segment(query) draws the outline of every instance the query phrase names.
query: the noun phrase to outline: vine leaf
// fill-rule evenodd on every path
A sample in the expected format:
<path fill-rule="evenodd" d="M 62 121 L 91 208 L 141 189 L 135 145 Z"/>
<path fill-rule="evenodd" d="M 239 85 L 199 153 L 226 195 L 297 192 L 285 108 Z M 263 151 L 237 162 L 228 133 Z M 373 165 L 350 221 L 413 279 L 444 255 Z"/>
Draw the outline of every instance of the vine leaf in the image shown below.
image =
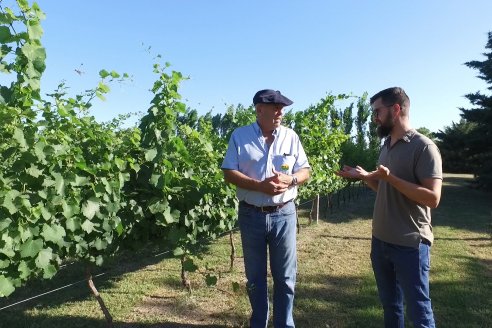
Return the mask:
<path fill-rule="evenodd" d="M 90 220 L 95 216 L 95 214 L 99 212 L 100 207 L 100 203 L 98 199 L 93 197 L 89 199 L 83 204 L 82 208 L 82 212 L 84 216 Z"/>
<path fill-rule="evenodd" d="M 15 289 L 11 281 L 3 275 L 0 275 L 0 296 L 9 296 Z"/>
<path fill-rule="evenodd" d="M 31 239 L 24 243 L 20 246 L 21 256 L 23 258 L 29 257 L 33 258 L 36 257 L 43 247 L 43 241 L 40 239 Z"/>

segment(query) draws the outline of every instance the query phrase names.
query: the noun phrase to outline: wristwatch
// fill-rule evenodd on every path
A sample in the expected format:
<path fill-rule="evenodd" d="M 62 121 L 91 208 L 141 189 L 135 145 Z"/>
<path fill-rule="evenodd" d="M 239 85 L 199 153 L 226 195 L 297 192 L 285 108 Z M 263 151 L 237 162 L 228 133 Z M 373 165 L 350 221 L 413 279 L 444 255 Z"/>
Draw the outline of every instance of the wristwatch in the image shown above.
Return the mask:
<path fill-rule="evenodd" d="M 297 186 L 298 184 L 298 180 L 296 176 L 294 175 L 292 175 L 292 181 L 290 185 L 291 186 Z"/>

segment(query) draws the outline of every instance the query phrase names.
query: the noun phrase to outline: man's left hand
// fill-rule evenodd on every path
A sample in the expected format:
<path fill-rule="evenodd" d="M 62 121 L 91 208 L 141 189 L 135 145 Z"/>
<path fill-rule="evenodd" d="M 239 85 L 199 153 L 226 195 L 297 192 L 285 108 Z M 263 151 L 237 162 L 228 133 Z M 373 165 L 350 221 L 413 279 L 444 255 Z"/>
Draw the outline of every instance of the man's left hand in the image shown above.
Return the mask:
<path fill-rule="evenodd" d="M 272 169 L 275 179 L 276 177 L 275 182 L 276 182 L 280 184 L 286 186 L 284 187 L 289 187 L 291 184 L 293 180 L 293 177 L 284 173 L 276 171 L 275 169 Z"/>

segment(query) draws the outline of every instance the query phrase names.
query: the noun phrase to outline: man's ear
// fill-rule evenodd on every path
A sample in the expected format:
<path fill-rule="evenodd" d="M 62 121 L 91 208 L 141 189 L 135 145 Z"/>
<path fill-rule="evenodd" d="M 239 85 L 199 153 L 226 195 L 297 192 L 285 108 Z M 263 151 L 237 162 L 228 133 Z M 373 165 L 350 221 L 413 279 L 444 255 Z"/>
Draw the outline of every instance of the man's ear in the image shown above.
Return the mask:
<path fill-rule="evenodd" d="M 400 104 L 394 104 L 392 109 L 395 115 L 395 117 L 399 116 L 401 111 L 401 107 Z"/>

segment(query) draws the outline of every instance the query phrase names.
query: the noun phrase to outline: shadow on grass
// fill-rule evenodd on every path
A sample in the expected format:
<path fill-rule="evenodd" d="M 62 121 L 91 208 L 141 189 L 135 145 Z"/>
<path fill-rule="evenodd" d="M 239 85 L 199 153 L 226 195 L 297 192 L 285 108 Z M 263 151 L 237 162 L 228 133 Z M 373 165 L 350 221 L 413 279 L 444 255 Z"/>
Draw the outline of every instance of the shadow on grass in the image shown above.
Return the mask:
<path fill-rule="evenodd" d="M 446 226 L 482 233 L 487 231 L 492 232 L 492 193 L 474 189 L 470 187 L 472 177 L 454 176 L 447 177 L 445 176 L 440 206 L 433 211 L 433 222 L 435 226 Z"/>
<path fill-rule="evenodd" d="M 86 328 L 106 328 L 108 325 L 105 320 L 100 320 L 69 315 L 65 316 L 52 317 L 42 316 L 31 317 L 22 315 L 16 318 L 3 318 L 0 322 L 0 328 L 20 327 L 31 328 L 49 328 L 53 327 Z M 146 324 L 139 324 L 124 322 L 113 322 L 112 328 L 195 328 L 224 328 L 229 326 L 219 325 L 184 324 L 169 322 Z"/>
<path fill-rule="evenodd" d="M 300 277 L 300 283 L 296 290 L 296 300 L 295 311 L 296 325 L 300 327 L 383 327 L 382 312 L 380 308 L 379 302 L 372 275 L 364 277 L 343 277 L 321 274 Z"/>
<path fill-rule="evenodd" d="M 75 316 L 60 317 L 36 316 L 30 316 L 24 313 L 28 309 L 33 310 L 54 308 L 68 302 L 77 302 L 88 300 L 97 304 L 96 300 L 90 290 L 86 278 L 86 267 L 84 263 L 74 262 L 67 265 L 60 269 L 55 277 L 51 280 L 35 279 L 30 281 L 24 286 L 16 289 L 14 293 L 8 297 L 0 299 L 0 328 L 7 327 L 11 328 L 22 327 L 102 327 L 106 325 L 105 320 L 100 321 L 89 318 L 83 318 Z M 124 274 L 141 270 L 153 270 L 145 267 L 156 264 L 164 260 L 180 261 L 172 256 L 172 252 L 162 251 L 157 244 L 150 243 L 138 250 L 126 250 L 107 260 L 102 267 L 94 267 L 91 271 L 94 283 L 99 292 L 109 290 L 113 293 L 116 285 L 122 278 Z M 180 270 L 176 270 L 175 277 L 167 276 L 158 282 L 181 288 Z M 210 243 L 203 242 L 196 251 L 205 252 L 209 247 Z M 170 323 L 169 327 L 182 327 L 178 324 Z M 141 326 L 145 327 L 161 327 L 159 326 Z M 209 326 L 196 326 L 200 328 Z M 103 317 L 102 311 L 98 308 Z M 127 325 L 121 327 L 131 327 Z"/>
<path fill-rule="evenodd" d="M 485 272 L 486 270 L 475 258 L 468 256 L 457 256 L 453 259 L 462 263 L 461 267 L 465 268 L 462 273 L 458 273 L 458 279 L 449 279 L 448 267 L 443 267 L 439 269 L 435 268 L 431 268 L 431 277 L 436 277 L 436 281 L 431 284 L 431 294 L 437 325 L 445 327 L 474 327 L 478 328 L 487 327 L 492 327 L 492 277 Z M 439 277 L 445 277 L 440 280 Z"/>
<path fill-rule="evenodd" d="M 333 276 L 324 274 L 300 276 L 296 294 L 295 316 L 297 327 L 357 327 L 374 328 L 383 326 L 383 313 L 378 297 L 374 279 L 372 273 L 366 276 L 354 277 L 347 277 Z M 473 257 L 461 256 L 455 259 L 463 262 L 464 271 L 455 279 L 447 279 L 449 273 L 432 268 L 431 277 L 445 277 L 431 283 L 431 294 L 436 321 L 439 327 L 492 327 L 492 279 L 483 279 L 486 275 L 483 267 Z"/>

